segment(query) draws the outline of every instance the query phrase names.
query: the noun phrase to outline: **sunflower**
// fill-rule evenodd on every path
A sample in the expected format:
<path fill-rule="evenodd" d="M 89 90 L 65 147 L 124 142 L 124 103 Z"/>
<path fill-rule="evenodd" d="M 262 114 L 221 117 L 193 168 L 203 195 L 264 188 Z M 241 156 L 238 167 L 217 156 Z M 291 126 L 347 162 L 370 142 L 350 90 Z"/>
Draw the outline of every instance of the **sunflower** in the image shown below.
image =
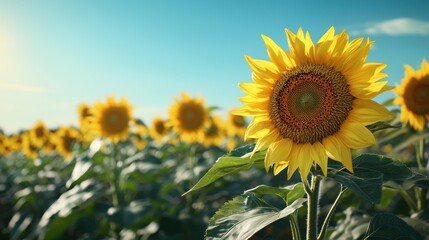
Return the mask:
<path fill-rule="evenodd" d="M 228 135 L 231 136 L 237 135 L 241 137 L 243 137 L 246 129 L 246 121 L 245 117 L 238 115 L 233 114 L 234 109 L 233 109 L 228 112 L 227 123 L 226 121 L 227 131 Z"/>
<path fill-rule="evenodd" d="M 79 131 L 71 127 L 62 127 L 55 133 L 55 137 L 53 141 L 56 147 L 56 151 L 61 155 L 66 158 L 71 157 L 73 154 L 73 148 L 75 144 L 79 143 L 80 139 L 80 136 Z"/>
<path fill-rule="evenodd" d="M 222 118 L 216 115 L 212 115 L 209 119 L 208 123 L 204 130 L 204 137 L 203 144 L 207 146 L 220 146 L 222 142 L 225 138 L 226 134 L 224 126 L 224 120 L 220 119 Z"/>
<path fill-rule="evenodd" d="M 34 144 L 31 137 L 30 138 L 30 133 L 26 133 L 22 135 L 22 150 L 25 156 L 30 159 L 33 160 L 37 159 L 39 155 L 38 151 L 38 147 L 35 145 Z"/>
<path fill-rule="evenodd" d="M 257 140 L 254 152 L 268 148 L 265 160 L 266 171 L 273 165 L 275 175 L 287 167 L 288 180 L 298 168 L 304 182 L 313 164 L 318 164 L 326 176 L 328 157 L 342 163 L 348 171 L 353 172 L 351 153 L 351 149 L 363 148 L 375 144 L 375 136 L 364 126 L 380 121 L 390 119 L 393 115 L 384 107 L 370 99 L 391 87 L 386 86 L 387 81 L 378 81 L 388 75 L 382 72 L 386 65 L 381 63 L 365 62 L 372 42 L 368 39 L 358 38 L 349 42 L 349 35 L 344 31 L 336 35 L 332 26 L 315 45 L 312 40 L 309 33 L 305 34 L 300 27 L 296 35 L 286 28 L 289 52 L 282 49 L 269 37 L 262 35 L 270 61 L 254 59 L 248 56 L 245 57 L 252 71 L 253 83 L 239 83 L 240 88 L 248 95 L 239 98 L 244 105 L 233 112 L 239 116 L 254 116 L 245 133 L 245 138 L 252 138 Z"/>
<path fill-rule="evenodd" d="M 34 127 L 29 131 L 29 136 L 31 139 L 32 144 L 33 144 L 37 147 L 42 147 L 47 140 L 49 135 L 49 131 L 46 127 L 42 121 L 38 121 Z"/>
<path fill-rule="evenodd" d="M 401 106 L 401 114 L 400 118 L 402 122 L 406 124 L 409 122 L 412 127 L 419 131 L 423 131 L 429 119 L 429 63 L 424 59 L 421 64 L 421 68 L 416 71 L 409 65 L 405 65 L 405 75 L 401 85 L 395 88 L 394 91 L 398 96 L 393 102 Z"/>
<path fill-rule="evenodd" d="M 204 127 L 206 123 L 208 118 L 206 108 L 204 104 L 204 100 L 197 97 L 191 99 L 191 97 L 185 93 L 182 93 L 181 96 L 183 101 L 178 100 L 180 99 L 175 98 L 175 104 L 170 107 L 169 112 L 170 119 L 172 126 L 173 130 L 177 132 L 183 141 L 189 143 L 195 142 L 201 140 L 204 134 Z"/>
<path fill-rule="evenodd" d="M 9 137 L 10 141 L 13 151 L 17 151 L 22 149 L 23 145 L 23 134 L 13 134 L 13 135 Z"/>
<path fill-rule="evenodd" d="M 159 141 L 165 137 L 169 132 L 169 129 L 167 125 L 168 125 L 166 120 L 165 120 L 160 117 L 154 117 L 152 120 L 150 130 L 149 129 L 151 137 L 154 139 L 158 141 Z"/>
<path fill-rule="evenodd" d="M 94 112 L 95 118 L 94 122 L 98 135 L 109 138 L 114 142 L 117 142 L 124 139 L 128 136 L 129 130 L 129 124 L 132 119 L 131 115 L 132 109 L 131 105 L 123 98 L 118 102 L 116 102 L 114 97 L 112 96 L 107 98 L 107 103 L 97 102 L 94 106 Z"/>

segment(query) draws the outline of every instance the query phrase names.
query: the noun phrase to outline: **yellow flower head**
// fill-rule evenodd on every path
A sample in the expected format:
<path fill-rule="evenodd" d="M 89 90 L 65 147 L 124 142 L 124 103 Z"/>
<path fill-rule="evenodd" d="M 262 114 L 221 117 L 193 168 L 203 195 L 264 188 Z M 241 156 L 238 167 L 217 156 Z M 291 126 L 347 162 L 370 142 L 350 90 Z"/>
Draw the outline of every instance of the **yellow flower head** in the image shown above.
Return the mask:
<path fill-rule="evenodd" d="M 226 135 L 226 131 L 224 127 L 225 125 L 224 120 L 220 117 L 216 115 L 211 115 L 207 125 L 206 126 L 204 132 L 204 137 L 203 144 L 207 146 L 220 146 L 222 142 L 225 139 Z"/>
<path fill-rule="evenodd" d="M 163 138 L 169 133 L 169 129 L 167 125 L 168 125 L 166 120 L 165 120 L 160 117 L 154 117 L 152 120 L 150 130 L 150 134 L 154 140 L 160 141 Z"/>
<path fill-rule="evenodd" d="M 22 139 L 22 149 L 25 156 L 31 160 L 33 160 L 37 159 L 39 155 L 37 146 L 35 146 L 30 135 L 31 131 L 30 133 L 27 133 L 23 134 Z"/>
<path fill-rule="evenodd" d="M 61 155 L 66 158 L 71 157 L 73 154 L 73 146 L 78 143 L 79 143 L 80 139 L 80 136 L 79 131 L 71 127 L 62 127 L 55 133 L 55 137 L 53 141 L 54 142 L 56 147 L 56 151 Z"/>
<path fill-rule="evenodd" d="M 415 130 L 423 131 L 429 119 L 429 65 L 427 61 L 423 59 L 420 69 L 416 71 L 409 65 L 405 65 L 405 76 L 402 82 L 402 84 L 394 89 L 398 96 L 394 101 L 395 104 L 399 104 L 401 107 L 401 121 L 406 124 L 409 123 Z"/>
<path fill-rule="evenodd" d="M 295 34 L 285 29 L 290 53 L 282 49 L 269 37 L 262 35 L 270 61 L 254 59 L 248 56 L 245 57 L 252 71 L 253 83 L 239 83 L 240 88 L 248 95 L 239 98 L 244 106 L 233 112 L 238 115 L 253 117 L 245 133 L 245 138 L 258 139 L 254 151 L 268 148 L 265 160 L 266 171 L 274 165 L 274 175 L 286 168 L 289 179 L 298 168 L 304 181 L 307 177 L 312 165 L 316 162 L 326 176 L 328 157 L 342 163 L 349 171 L 353 171 L 351 155 L 351 149 L 362 148 L 375 144 L 375 136 L 364 126 L 393 117 L 386 108 L 370 99 L 389 88 L 386 81 L 378 81 L 388 75 L 382 72 L 386 65 L 381 63 L 365 62 L 372 42 L 368 39 L 358 38 L 349 42 L 349 35 L 344 31 L 336 35 L 333 26 L 314 44 L 308 32 L 304 33 L 301 27 Z"/>
<path fill-rule="evenodd" d="M 42 147 L 47 140 L 49 135 L 49 131 L 46 127 L 42 121 L 38 121 L 35 126 L 31 129 L 30 130 L 29 135 L 30 133 L 31 142 L 37 147 Z"/>
<path fill-rule="evenodd" d="M 244 134 L 247 126 L 245 117 L 238 115 L 233 114 L 233 110 L 230 110 L 228 113 L 227 122 L 226 124 L 227 128 L 227 132 L 229 136 L 233 136 L 236 135 L 242 137 L 244 137 Z"/>
<path fill-rule="evenodd" d="M 117 142 L 126 138 L 127 138 L 129 131 L 129 125 L 132 118 L 132 106 L 127 102 L 125 98 L 121 98 L 119 102 L 116 102 L 114 97 L 112 96 L 107 98 L 107 103 L 97 102 L 94 106 L 94 110 L 95 118 L 94 123 L 97 130 L 98 135 L 109 138 L 114 142 Z"/>
<path fill-rule="evenodd" d="M 173 130 L 177 132 L 182 140 L 189 143 L 193 142 L 200 141 L 203 136 L 204 132 L 204 127 L 207 121 L 207 113 L 206 108 L 204 105 L 204 100 L 197 97 L 193 99 L 185 93 L 181 93 L 182 101 L 176 98 L 175 99 L 175 104 L 170 107 L 169 112 L 170 119 Z"/>

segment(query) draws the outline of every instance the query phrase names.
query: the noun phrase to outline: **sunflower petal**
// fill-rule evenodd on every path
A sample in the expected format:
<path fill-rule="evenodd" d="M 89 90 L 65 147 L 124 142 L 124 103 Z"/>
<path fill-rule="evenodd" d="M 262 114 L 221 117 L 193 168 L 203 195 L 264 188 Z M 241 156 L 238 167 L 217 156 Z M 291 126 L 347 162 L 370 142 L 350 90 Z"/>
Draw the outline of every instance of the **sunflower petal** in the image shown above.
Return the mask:
<path fill-rule="evenodd" d="M 348 147 L 354 149 L 364 148 L 372 145 L 376 144 L 376 141 L 374 136 L 366 127 L 361 124 L 357 122 L 350 121 L 346 121 L 341 127 L 341 129 L 337 135 L 337 138 Z"/>
<path fill-rule="evenodd" d="M 285 71 L 289 69 L 291 69 L 296 66 L 295 65 L 292 58 L 290 58 L 288 54 L 281 48 L 270 38 L 264 35 L 262 35 L 262 37 L 267 49 L 268 55 L 270 59 L 280 70 L 281 71 Z"/>
<path fill-rule="evenodd" d="M 288 158 L 293 144 L 291 140 L 289 139 L 281 139 L 281 140 L 271 144 L 269 147 L 265 161 L 265 168 L 267 172 L 269 168 L 272 164 L 273 164 L 281 162 L 288 162 Z M 273 174 L 277 175 L 277 172 Z"/>
<path fill-rule="evenodd" d="M 353 120 L 361 123 L 364 125 L 369 125 L 375 123 L 379 121 L 385 121 L 391 119 L 394 115 L 383 106 L 371 100 L 367 99 L 355 99 L 353 102 L 353 110 L 349 112 L 349 117 Z"/>

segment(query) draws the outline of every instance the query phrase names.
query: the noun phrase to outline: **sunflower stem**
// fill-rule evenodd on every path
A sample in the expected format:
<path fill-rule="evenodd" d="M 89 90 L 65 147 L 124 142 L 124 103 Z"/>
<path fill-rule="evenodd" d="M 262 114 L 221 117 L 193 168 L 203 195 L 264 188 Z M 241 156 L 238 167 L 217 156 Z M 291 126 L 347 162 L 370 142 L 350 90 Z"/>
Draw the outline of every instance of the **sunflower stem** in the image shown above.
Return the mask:
<path fill-rule="evenodd" d="M 425 188 L 416 188 L 417 207 L 417 211 L 423 210 L 426 209 L 427 205 L 426 194 L 427 196 L 427 189 Z M 423 139 L 421 139 L 419 143 L 417 154 L 417 162 L 419 170 L 424 170 L 424 164 L 425 140 Z"/>
<path fill-rule="evenodd" d="M 317 228 L 318 228 L 317 224 L 318 218 L 317 220 L 318 214 L 318 204 L 319 192 L 320 180 L 318 176 L 312 175 L 311 182 L 311 186 L 304 184 L 307 197 L 308 201 L 307 202 L 308 205 L 307 210 L 307 230 L 306 237 L 307 235 L 307 240 L 317 240 Z"/>
<path fill-rule="evenodd" d="M 112 143 L 111 153 L 112 163 L 113 176 L 112 183 L 111 182 L 113 192 L 112 195 L 112 203 L 115 208 L 119 208 L 123 203 L 123 201 L 120 189 L 120 171 L 121 171 L 118 167 L 118 148 L 116 143 Z M 115 223 L 113 227 L 116 238 L 116 239 L 120 239 L 120 233 L 121 229 Z"/>
<path fill-rule="evenodd" d="M 345 189 L 344 190 L 342 184 L 341 186 L 340 192 L 338 195 L 336 199 L 330 209 L 323 223 L 320 233 L 318 237 L 318 240 L 322 240 L 325 238 L 326 234 L 329 224 L 331 218 L 336 209 L 337 205 L 338 205 L 343 194 L 344 193 L 347 191 L 347 188 Z"/>
<path fill-rule="evenodd" d="M 289 220 L 291 228 L 292 234 L 292 239 L 295 240 L 301 240 L 301 236 L 299 227 L 298 218 L 298 211 L 295 211 L 294 213 L 290 215 Z"/>

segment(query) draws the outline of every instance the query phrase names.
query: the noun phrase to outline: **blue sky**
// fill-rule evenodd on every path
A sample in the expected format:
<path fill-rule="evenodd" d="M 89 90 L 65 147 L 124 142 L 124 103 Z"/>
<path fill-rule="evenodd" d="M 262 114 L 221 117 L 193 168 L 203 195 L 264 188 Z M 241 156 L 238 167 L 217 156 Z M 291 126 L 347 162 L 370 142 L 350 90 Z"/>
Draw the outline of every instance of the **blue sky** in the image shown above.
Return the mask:
<path fill-rule="evenodd" d="M 287 51 L 284 29 L 288 28 L 295 32 L 300 27 L 309 32 L 315 42 L 331 26 L 335 26 L 338 32 L 344 29 L 354 38 L 364 36 L 376 41 L 367 61 L 386 62 L 390 85 L 397 85 L 403 77 L 403 65 L 408 64 L 415 68 L 419 67 L 422 60 L 429 57 L 429 1 L 394 1 L 388 0 L 366 1 L 265 1 L 256 0 L 236 1 L 227 0 L 211 1 L 138 1 L 82 0 L 68 1 L 43 0 L 39 1 L 0 1 L 0 127 L 7 133 L 30 128 L 40 119 L 50 127 L 77 124 L 77 105 L 83 102 L 91 104 L 112 94 L 126 97 L 134 107 L 134 115 L 149 123 L 154 116 L 166 117 L 174 96 L 179 96 L 182 91 L 204 97 L 207 105 L 219 107 L 218 113 L 223 114 L 229 109 L 241 105 L 237 98 L 243 94 L 236 84 L 251 81 L 251 72 L 244 59 L 244 54 L 261 59 L 267 59 L 266 50 L 260 34 L 269 36 Z M 393 93 L 386 93 L 375 100 L 381 101 L 393 97 Z"/>

